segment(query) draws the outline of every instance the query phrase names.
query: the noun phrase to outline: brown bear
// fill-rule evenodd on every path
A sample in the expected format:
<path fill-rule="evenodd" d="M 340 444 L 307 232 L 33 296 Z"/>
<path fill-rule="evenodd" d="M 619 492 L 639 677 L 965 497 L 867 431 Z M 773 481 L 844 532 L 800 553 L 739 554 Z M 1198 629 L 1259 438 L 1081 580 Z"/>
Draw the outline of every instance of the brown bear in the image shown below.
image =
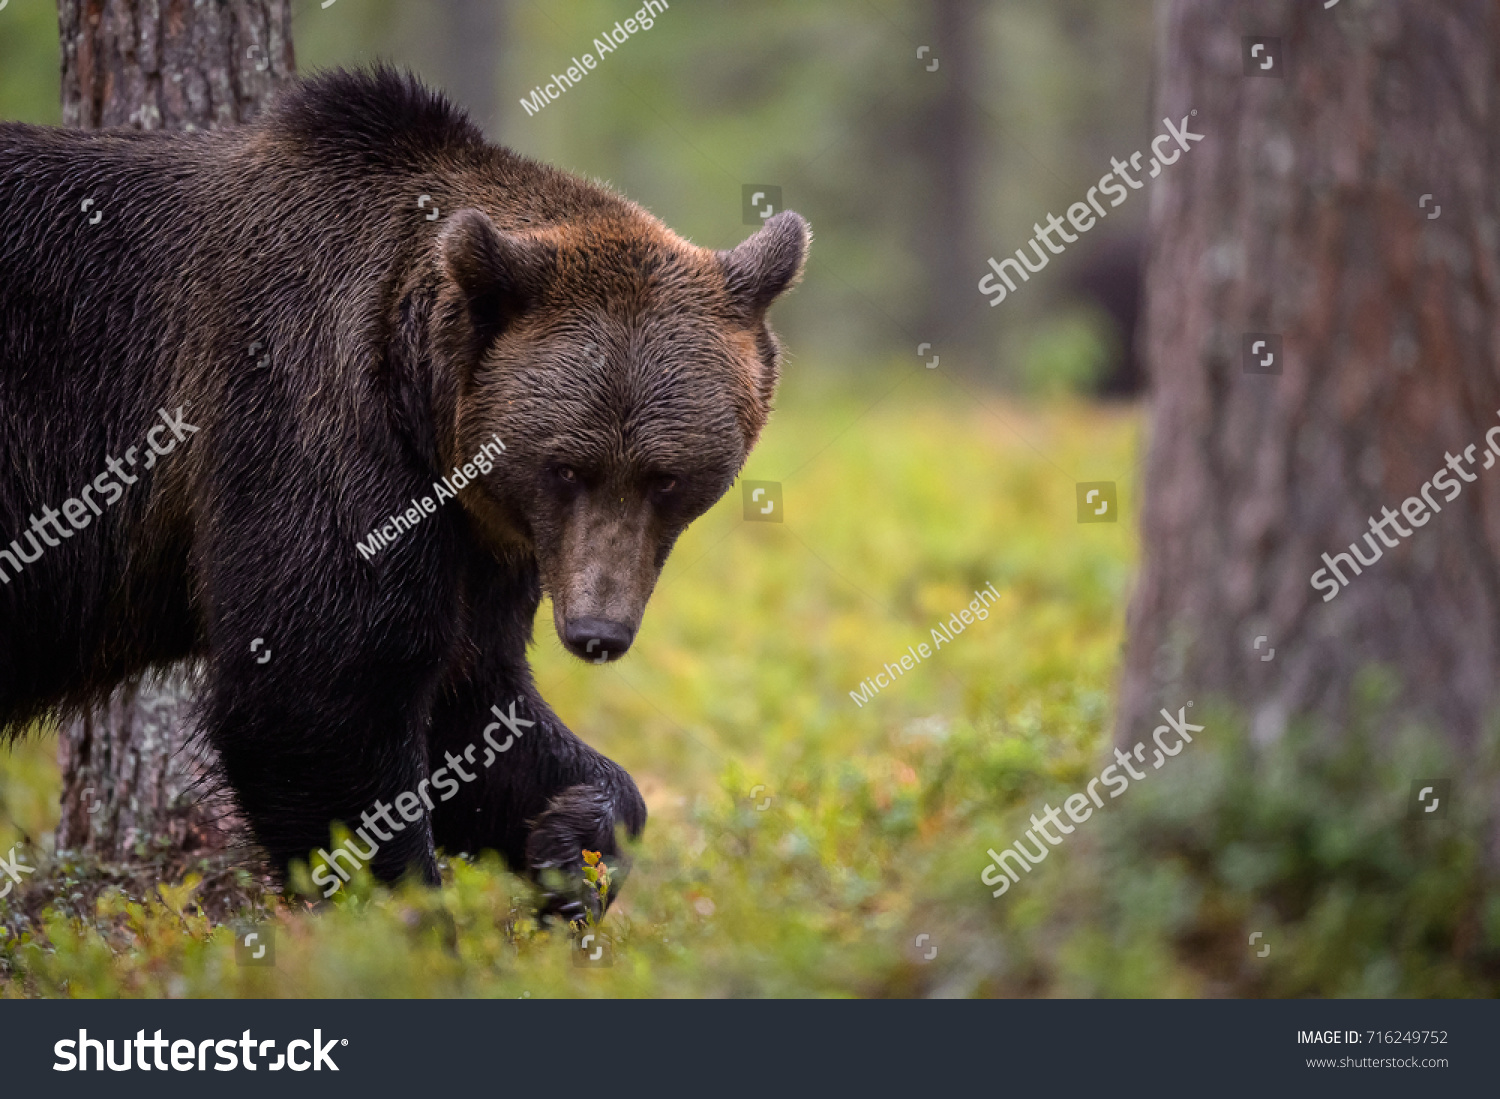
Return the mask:
<path fill-rule="evenodd" d="M 202 668 L 197 719 L 257 840 L 281 870 L 325 847 L 335 820 L 358 829 L 317 880 L 338 885 L 356 861 L 390 881 L 410 869 L 436 882 L 436 851 L 497 850 L 520 871 L 578 870 L 583 849 L 615 853 L 617 826 L 637 835 L 647 810 L 629 774 L 573 736 L 537 694 L 525 655 L 544 590 L 563 645 L 587 661 L 616 660 L 630 645 L 673 541 L 730 488 L 767 419 L 780 368 L 766 308 L 799 277 L 810 237 L 802 218 L 783 212 L 730 252 L 694 247 L 621 195 L 487 143 L 464 113 L 405 73 L 382 67 L 329 73 L 297 84 L 252 125 L 213 133 L 85 133 L 3 123 L 0 131 L 0 600 L 0 728 L 13 734 L 41 715 L 79 709 L 150 668 L 190 659 Z"/>

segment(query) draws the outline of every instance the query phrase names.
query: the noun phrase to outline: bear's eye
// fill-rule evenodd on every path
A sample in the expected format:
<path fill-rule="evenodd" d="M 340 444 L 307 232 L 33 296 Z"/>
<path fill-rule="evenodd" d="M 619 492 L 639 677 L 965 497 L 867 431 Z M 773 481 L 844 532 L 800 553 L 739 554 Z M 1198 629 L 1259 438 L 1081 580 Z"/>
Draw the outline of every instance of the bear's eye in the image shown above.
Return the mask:
<path fill-rule="evenodd" d="M 562 481 L 569 484 L 575 484 L 579 481 L 576 472 L 568 466 L 560 466 L 555 469 L 555 475 Z"/>
<path fill-rule="evenodd" d="M 678 478 L 670 476 L 663 476 L 658 478 L 653 487 L 655 492 L 659 495 L 665 496 L 674 492 L 678 486 Z"/>

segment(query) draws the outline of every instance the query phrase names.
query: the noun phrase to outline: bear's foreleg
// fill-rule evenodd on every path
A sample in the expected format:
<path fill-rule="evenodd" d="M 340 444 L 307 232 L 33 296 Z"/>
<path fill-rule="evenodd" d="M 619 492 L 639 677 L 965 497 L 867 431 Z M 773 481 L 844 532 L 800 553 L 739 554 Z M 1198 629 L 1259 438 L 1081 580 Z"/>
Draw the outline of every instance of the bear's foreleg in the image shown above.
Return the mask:
<path fill-rule="evenodd" d="M 618 842 L 617 828 L 633 838 L 639 835 L 646 820 L 646 806 L 628 772 L 574 736 L 541 699 L 524 667 L 477 678 L 441 694 L 433 716 L 428 762 L 435 775 L 442 769 L 476 775 L 438 802 L 431 819 L 436 844 L 454 854 L 497 850 L 513 869 L 538 881 L 548 893 L 547 909 L 572 919 L 582 915 L 585 907 L 599 914 L 598 893 L 581 881 L 585 850 L 599 852 L 611 869 L 610 901 L 628 869 Z"/>
<path fill-rule="evenodd" d="M 617 828 L 633 839 L 643 830 L 647 814 L 644 801 L 627 771 L 573 735 L 537 693 L 525 655 L 540 595 L 534 572 L 504 570 L 491 561 L 474 561 L 467 585 L 464 654 L 438 691 L 432 714 L 427 761 L 432 771 L 461 769 L 477 775 L 440 800 L 431 816 L 435 842 L 452 854 L 498 850 L 513 870 L 540 882 L 548 892 L 547 909 L 573 918 L 599 908 L 597 892 L 582 880 L 583 851 L 599 851 L 611 870 L 610 900 L 615 895 L 627 869 L 617 839 Z"/>
<path fill-rule="evenodd" d="M 233 691 L 212 691 L 205 713 L 206 728 L 240 808 L 283 879 L 292 860 L 309 860 L 325 896 L 364 865 L 380 881 L 393 882 L 411 869 L 430 885 L 439 883 L 429 816 L 414 802 L 429 777 L 417 700 L 396 688 L 399 678 L 386 675 L 313 692 L 303 676 L 278 677 L 262 666 L 259 683 L 238 682 Z M 334 845 L 329 828 L 337 820 L 353 834 L 343 843 Z"/>

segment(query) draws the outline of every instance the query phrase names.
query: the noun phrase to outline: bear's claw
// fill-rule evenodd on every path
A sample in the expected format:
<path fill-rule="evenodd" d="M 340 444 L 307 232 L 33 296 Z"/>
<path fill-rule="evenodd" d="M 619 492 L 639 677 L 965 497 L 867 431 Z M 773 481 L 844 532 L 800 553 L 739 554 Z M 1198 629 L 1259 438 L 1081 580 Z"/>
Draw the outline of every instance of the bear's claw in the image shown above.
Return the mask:
<path fill-rule="evenodd" d="M 617 895 L 629 870 L 629 861 L 616 841 L 616 829 L 623 827 L 632 839 L 641 833 L 646 815 L 644 803 L 630 778 L 622 769 L 602 783 L 571 786 L 553 797 L 546 810 L 534 820 L 526 846 L 526 863 L 532 877 L 544 886 L 542 917 L 558 916 L 570 923 L 591 916 L 597 921 Z M 602 900 L 598 891 L 583 876 L 585 850 L 598 851 L 609 868 L 609 887 Z M 555 881 L 560 875 L 565 883 Z"/>

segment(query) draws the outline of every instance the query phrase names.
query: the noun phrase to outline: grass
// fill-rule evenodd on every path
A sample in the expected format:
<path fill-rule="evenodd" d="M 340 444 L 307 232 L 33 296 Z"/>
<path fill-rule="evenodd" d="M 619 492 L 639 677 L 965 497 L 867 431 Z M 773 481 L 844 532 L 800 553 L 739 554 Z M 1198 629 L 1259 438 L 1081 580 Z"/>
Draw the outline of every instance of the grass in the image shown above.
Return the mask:
<path fill-rule="evenodd" d="M 667 567 L 631 656 L 605 668 L 574 661 L 544 627 L 533 657 L 543 693 L 572 727 L 636 776 L 652 815 L 630 879 L 600 929 L 613 964 L 583 968 L 564 931 L 536 927 L 527 887 L 491 861 L 449 863 L 442 892 L 359 885 L 320 910 L 294 909 L 218 865 L 160 883 L 50 861 L 0 908 L 0 992 L 13 996 L 466 996 L 1495 995 L 1500 988 L 1500 902 L 1479 844 L 1489 818 L 1473 815 L 1418 829 L 1403 821 L 1408 766 L 1446 766 L 1430 737 L 1379 750 L 1355 727 L 1334 751 L 1316 736 L 1294 737 L 1282 754 L 1256 754 L 1232 713 L 1199 703 L 1206 732 L 1139 792 L 1110 803 L 998 901 L 978 879 L 989 849 L 1022 837 L 1026 817 L 1082 786 L 1105 765 L 1134 542 L 1138 411 L 1068 402 L 1021 407 L 924 371 L 843 379 L 800 374 L 793 366 L 780 409 L 744 476 L 783 482 L 785 523 L 745 523 L 737 491 L 687 533 Z M 23 836 L 45 853 L 59 791 L 51 740 L 31 739 L 0 763 L 0 853 Z M 921 641 L 991 582 L 1001 597 L 989 613 L 861 707 L 847 693 Z M 277 936 L 274 968 L 235 964 L 234 916 L 266 918 Z M 1079 525 L 1073 482 L 1118 481 L 1121 522 Z M 1274 949 L 1262 960 L 1245 942 L 1255 928 Z M 254 905 L 239 915 L 226 910 L 226 895 Z"/>

